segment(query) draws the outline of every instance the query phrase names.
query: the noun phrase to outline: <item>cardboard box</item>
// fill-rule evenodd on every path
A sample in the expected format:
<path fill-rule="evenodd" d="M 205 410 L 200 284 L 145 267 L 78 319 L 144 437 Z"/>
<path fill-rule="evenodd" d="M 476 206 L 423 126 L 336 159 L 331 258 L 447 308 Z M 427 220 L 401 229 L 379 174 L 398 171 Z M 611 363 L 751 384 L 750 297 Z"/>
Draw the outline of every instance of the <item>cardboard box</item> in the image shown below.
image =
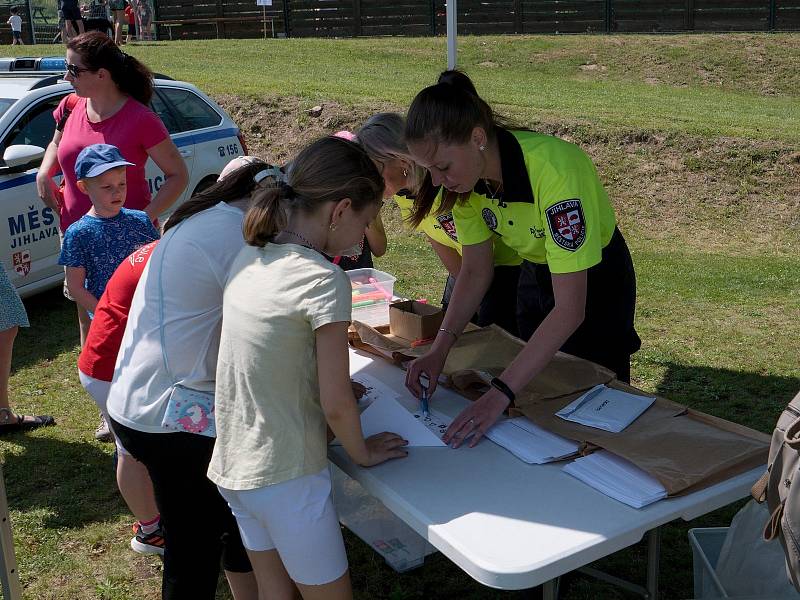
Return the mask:
<path fill-rule="evenodd" d="M 391 304 L 389 310 L 389 319 L 390 331 L 392 335 L 411 341 L 427 339 L 435 337 L 442 322 L 444 314 L 441 309 L 442 308 L 410 300 Z"/>

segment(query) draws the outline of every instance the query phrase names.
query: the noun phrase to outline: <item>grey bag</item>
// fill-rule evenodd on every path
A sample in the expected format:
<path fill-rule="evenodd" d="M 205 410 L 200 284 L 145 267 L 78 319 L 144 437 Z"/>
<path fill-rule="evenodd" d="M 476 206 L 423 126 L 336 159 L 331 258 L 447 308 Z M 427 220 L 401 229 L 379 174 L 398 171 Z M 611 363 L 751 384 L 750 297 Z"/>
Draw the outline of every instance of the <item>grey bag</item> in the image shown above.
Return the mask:
<path fill-rule="evenodd" d="M 752 495 L 757 502 L 766 501 L 770 516 L 764 531 L 764 539 L 768 541 L 779 537 L 785 552 L 787 573 L 796 589 L 800 592 L 800 477 L 794 482 L 795 477 L 800 467 L 800 392 L 790 402 L 781 415 L 772 436 L 767 472 L 753 486 Z"/>

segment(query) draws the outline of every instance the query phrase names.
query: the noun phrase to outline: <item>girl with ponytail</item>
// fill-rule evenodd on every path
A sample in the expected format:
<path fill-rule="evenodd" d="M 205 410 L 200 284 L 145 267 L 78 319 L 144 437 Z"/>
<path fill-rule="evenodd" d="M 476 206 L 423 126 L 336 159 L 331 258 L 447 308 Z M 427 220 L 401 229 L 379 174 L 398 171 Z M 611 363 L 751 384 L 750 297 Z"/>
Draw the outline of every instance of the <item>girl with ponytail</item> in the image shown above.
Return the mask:
<path fill-rule="evenodd" d="M 436 84 L 419 91 L 408 111 L 404 137 L 413 161 L 428 170 L 432 185 L 444 188 L 439 212 L 451 210 L 463 251 L 461 268 L 443 324 L 428 353 L 410 364 L 406 383 L 414 394 L 421 395 L 420 375 L 428 376 L 432 393 L 449 351 L 492 283 L 493 241 L 500 239 L 523 259 L 517 289 L 517 322 L 520 337 L 529 341 L 519 355 L 492 384 L 492 388 L 454 420 L 443 439 L 458 447 L 468 436 L 473 447 L 520 392 L 560 350 L 606 366 L 622 381 L 630 380 L 630 357 L 641 345 L 634 327 L 635 275 L 629 250 L 617 226 L 614 211 L 590 158 L 580 148 L 555 137 L 509 127 L 498 119 L 464 73 L 446 70 Z M 435 196 L 427 192 L 415 202 L 412 221 L 431 211 Z"/>
<path fill-rule="evenodd" d="M 405 455 L 404 440 L 388 432 L 364 439 L 349 376 L 347 331 L 351 316 L 351 284 L 346 274 L 326 259 L 356 244 L 380 210 L 384 186 L 379 171 L 359 144 L 331 136 L 310 144 L 292 161 L 285 178 L 257 192 L 243 222 L 246 245 L 232 265 L 223 299 L 223 321 L 217 368 L 215 407 L 217 439 L 208 472 L 235 515 L 263 597 L 292 598 L 297 587 L 304 598 L 349 599 L 352 595 L 344 545 L 332 501 L 327 459 L 327 426 L 354 460 L 365 467 Z"/>
<path fill-rule="evenodd" d="M 73 85 L 74 93 L 65 97 L 53 113 L 57 128 L 48 146 L 37 176 L 37 193 L 44 203 L 59 213 L 62 232 L 91 208 L 89 197 L 78 189 L 74 166 L 78 155 L 85 146 L 101 143 L 117 146 L 125 159 L 135 165 L 127 167 L 127 183 L 126 208 L 144 210 L 153 222 L 181 196 L 188 182 L 188 170 L 161 119 L 147 107 L 153 92 L 152 74 L 141 62 L 121 51 L 105 33 L 91 31 L 77 36 L 68 42 L 66 54 L 67 70 L 64 78 Z M 152 158 L 157 167 L 164 173 L 165 181 L 152 199 L 149 184 L 145 176 L 145 166 L 148 158 Z M 82 344 L 85 340 L 89 321 L 85 311 L 78 307 Z M 53 178 L 60 171 L 64 176 L 63 194 L 59 193 Z"/>

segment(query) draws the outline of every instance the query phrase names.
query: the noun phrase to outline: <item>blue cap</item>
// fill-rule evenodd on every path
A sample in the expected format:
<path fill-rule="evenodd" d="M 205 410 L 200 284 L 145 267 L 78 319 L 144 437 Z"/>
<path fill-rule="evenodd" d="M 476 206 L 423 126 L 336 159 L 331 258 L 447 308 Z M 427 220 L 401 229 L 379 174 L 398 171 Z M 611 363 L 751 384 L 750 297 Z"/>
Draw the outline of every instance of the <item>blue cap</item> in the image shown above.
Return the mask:
<path fill-rule="evenodd" d="M 78 180 L 95 177 L 100 175 L 110 169 L 122 166 L 135 166 L 134 163 L 125 160 L 117 147 L 109 144 L 93 144 L 83 149 L 79 154 L 76 160 L 75 167 L 75 175 Z"/>

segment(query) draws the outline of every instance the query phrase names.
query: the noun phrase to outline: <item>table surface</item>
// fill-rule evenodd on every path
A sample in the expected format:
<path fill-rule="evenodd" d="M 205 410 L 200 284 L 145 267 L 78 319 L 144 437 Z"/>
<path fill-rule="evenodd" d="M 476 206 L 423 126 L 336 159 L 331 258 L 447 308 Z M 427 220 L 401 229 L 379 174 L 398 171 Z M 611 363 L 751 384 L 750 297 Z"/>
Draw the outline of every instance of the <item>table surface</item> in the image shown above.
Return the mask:
<path fill-rule="evenodd" d="M 475 448 L 410 448 L 408 457 L 366 469 L 352 462 L 342 447 L 331 447 L 328 458 L 357 481 L 403 521 L 476 580 L 485 585 L 502 589 L 526 589 L 543 583 L 638 542 L 647 531 L 678 518 L 690 520 L 745 497 L 764 469 L 755 469 L 693 494 L 659 501 L 643 509 L 634 509 L 606 496 L 561 471 L 562 464 L 528 465 L 485 438 Z M 370 374 L 398 393 L 410 409 L 416 402 L 403 385 L 405 372 L 385 361 L 351 349 L 350 372 Z M 468 400 L 440 386 L 432 400 L 432 409 L 454 417 Z"/>

